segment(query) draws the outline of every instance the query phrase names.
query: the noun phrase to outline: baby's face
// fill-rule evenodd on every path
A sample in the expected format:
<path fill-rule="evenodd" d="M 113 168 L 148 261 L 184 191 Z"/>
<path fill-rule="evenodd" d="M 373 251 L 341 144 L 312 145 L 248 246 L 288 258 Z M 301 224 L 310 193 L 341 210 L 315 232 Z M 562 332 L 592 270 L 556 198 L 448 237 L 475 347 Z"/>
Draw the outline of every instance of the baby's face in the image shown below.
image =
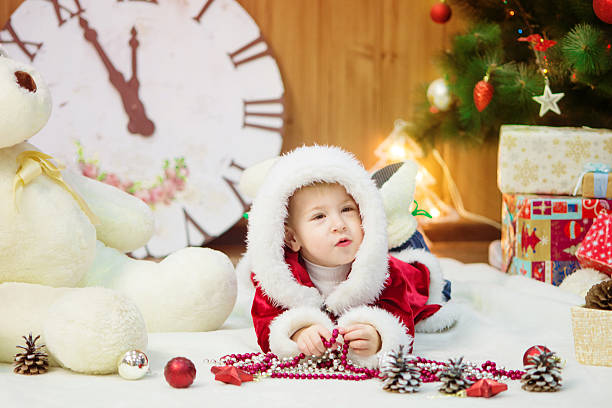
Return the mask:
<path fill-rule="evenodd" d="M 289 215 L 287 223 L 287 243 L 295 252 L 300 251 L 301 255 L 309 261 L 322 266 L 333 267 L 349 263 L 353 261 L 363 239 L 363 233 L 359 208 L 354 200 L 340 184 L 323 184 L 305 187 L 295 192 L 289 202 Z"/>

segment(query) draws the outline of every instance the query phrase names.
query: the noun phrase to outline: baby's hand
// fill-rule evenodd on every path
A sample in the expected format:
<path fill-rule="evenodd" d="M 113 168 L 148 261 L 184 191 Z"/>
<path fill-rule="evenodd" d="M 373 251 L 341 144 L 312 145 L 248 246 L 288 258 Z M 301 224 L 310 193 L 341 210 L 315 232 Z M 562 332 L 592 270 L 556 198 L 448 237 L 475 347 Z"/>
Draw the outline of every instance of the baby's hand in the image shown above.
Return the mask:
<path fill-rule="evenodd" d="M 328 329 L 327 329 L 321 325 L 315 324 L 301 329 L 294 333 L 291 339 L 296 342 L 300 351 L 306 355 L 310 355 L 321 356 L 325 350 L 321 337 L 324 337 L 328 342 L 331 338 L 331 334 Z"/>
<path fill-rule="evenodd" d="M 368 357 L 378 352 L 381 347 L 381 338 L 377 330 L 371 324 L 355 324 L 344 328 L 339 328 L 339 332 L 343 337 L 346 344 L 347 341 L 349 345 L 349 349 L 359 356 Z"/>

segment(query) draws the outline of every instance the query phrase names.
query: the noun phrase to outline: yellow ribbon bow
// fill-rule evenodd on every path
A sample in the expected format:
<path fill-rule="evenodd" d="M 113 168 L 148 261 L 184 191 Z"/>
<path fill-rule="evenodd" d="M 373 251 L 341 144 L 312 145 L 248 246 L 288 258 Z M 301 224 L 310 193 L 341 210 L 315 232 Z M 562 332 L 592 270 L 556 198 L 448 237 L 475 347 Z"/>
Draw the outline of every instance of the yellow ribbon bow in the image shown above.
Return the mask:
<path fill-rule="evenodd" d="M 60 170 L 64 168 L 63 166 L 57 166 L 50 161 L 54 157 L 37 151 L 24 151 L 17 156 L 16 160 L 18 168 L 14 181 L 13 191 L 15 208 L 18 210 L 18 205 L 24 187 L 37 177 L 43 173 L 71 194 L 77 202 L 82 210 L 88 217 L 93 225 L 99 225 L 100 222 L 96 215 L 92 212 L 85 202 L 62 178 Z"/>

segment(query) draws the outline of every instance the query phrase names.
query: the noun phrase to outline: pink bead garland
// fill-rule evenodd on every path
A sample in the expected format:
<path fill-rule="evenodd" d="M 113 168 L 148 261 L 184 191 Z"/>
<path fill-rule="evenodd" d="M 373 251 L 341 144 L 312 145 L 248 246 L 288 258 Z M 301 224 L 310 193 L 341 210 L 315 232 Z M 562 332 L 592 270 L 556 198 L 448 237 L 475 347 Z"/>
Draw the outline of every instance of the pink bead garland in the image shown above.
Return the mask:
<path fill-rule="evenodd" d="M 265 377 L 289 379 L 335 379 L 353 381 L 367 380 L 373 378 L 381 378 L 380 370 L 355 366 L 347 357 L 349 346 L 347 342 L 342 345 L 336 345 L 336 340 L 339 334 L 338 329 L 333 329 L 330 341 L 323 339 L 326 350 L 322 357 L 311 357 L 307 359 L 304 352 L 292 358 L 279 359 L 274 353 L 251 353 L 226 355 L 221 358 L 221 363 L 235 366 L 257 377 Z M 505 379 L 516 380 L 520 379 L 525 372 L 518 370 L 512 370 L 498 369 L 495 362 L 487 361 L 479 367 L 472 363 L 467 363 L 467 378 L 473 381 L 483 378 Z M 447 368 L 447 363 L 416 357 L 416 364 L 421 374 L 421 381 L 427 383 L 439 381 L 438 373 Z"/>

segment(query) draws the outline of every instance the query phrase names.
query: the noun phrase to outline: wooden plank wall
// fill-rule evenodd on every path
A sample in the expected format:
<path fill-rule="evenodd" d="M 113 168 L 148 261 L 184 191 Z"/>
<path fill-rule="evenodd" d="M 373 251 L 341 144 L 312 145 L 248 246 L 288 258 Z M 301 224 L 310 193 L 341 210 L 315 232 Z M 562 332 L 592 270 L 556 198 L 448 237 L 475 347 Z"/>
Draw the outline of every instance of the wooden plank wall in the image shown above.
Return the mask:
<path fill-rule="evenodd" d="M 388 0 L 237 0 L 254 18 L 275 54 L 285 82 L 287 102 L 287 126 L 283 147 L 284 151 L 306 143 L 335 144 L 352 151 L 368 167 L 375 163 L 374 149 L 392 129 L 395 118 L 410 119 L 413 106 L 417 99 L 417 87 L 440 76 L 432 63 L 433 57 L 449 44 L 452 33 L 457 31 L 462 24 L 458 16 L 454 16 L 447 25 L 437 25 L 430 20 L 429 10 L 434 1 Z M 452 170 L 467 209 L 495 219 L 500 219 L 501 198 L 496 186 L 496 145 L 470 149 L 451 145 L 441 145 L 439 149 Z M 0 26 L 4 25 L 10 14 L 24 0 L 0 0 Z M 441 174 L 434 164 L 429 166 L 436 177 Z M 440 188 L 441 197 L 448 199 L 447 194 Z"/>

